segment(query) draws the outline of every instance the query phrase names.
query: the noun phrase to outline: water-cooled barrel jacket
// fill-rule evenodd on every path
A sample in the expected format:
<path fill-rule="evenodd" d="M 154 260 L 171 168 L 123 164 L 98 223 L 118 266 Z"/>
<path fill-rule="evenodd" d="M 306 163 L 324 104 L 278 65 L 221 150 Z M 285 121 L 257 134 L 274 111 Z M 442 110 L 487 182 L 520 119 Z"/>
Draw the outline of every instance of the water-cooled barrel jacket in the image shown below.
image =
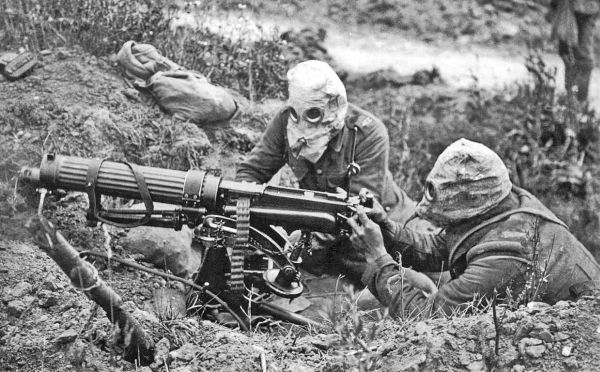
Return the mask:
<path fill-rule="evenodd" d="M 353 134 L 352 127 L 358 127 L 356 142 L 355 160 L 360 167 L 360 172 L 351 178 L 350 187 L 351 194 L 357 194 L 362 187 L 369 189 L 384 207 L 392 208 L 398 204 L 415 204 L 393 181 L 391 173 L 388 169 L 389 155 L 389 137 L 384 124 L 372 114 L 350 103 L 344 127 L 340 133 L 330 141 L 328 148 L 320 159 L 314 164 L 291 155 L 286 133 L 289 114 L 288 109 L 283 109 L 278 112 L 268 125 L 260 141 L 245 160 L 238 166 L 236 180 L 263 183 L 267 182 L 283 165 L 288 164 L 298 179 L 300 188 L 330 192 L 335 192 L 337 187 L 345 188 L 347 168 L 351 161 Z"/>
<path fill-rule="evenodd" d="M 485 215 L 463 224 L 447 227 L 445 231 L 436 235 L 419 234 L 396 226 L 394 240 L 397 244 L 364 271 L 363 281 L 383 304 L 390 307 L 390 312 L 399 315 L 421 312 L 440 311 L 449 314 L 454 310 L 465 306 L 476 297 L 492 298 L 495 287 L 501 297 L 509 288 L 515 297 L 524 289 L 533 267 L 537 272 L 534 286 L 541 282 L 539 292 L 542 300 L 549 303 L 575 298 L 594 289 L 600 289 L 600 267 L 592 255 L 568 230 L 566 226 L 535 197 L 523 189 L 513 187 L 511 194 L 496 207 Z M 426 295 L 411 282 L 414 271 L 438 271 L 449 267 L 452 278 L 449 282 L 439 287 L 437 293 Z M 400 268 L 390 255 L 394 255 L 394 248 L 401 252 L 403 266 L 413 269 Z"/>

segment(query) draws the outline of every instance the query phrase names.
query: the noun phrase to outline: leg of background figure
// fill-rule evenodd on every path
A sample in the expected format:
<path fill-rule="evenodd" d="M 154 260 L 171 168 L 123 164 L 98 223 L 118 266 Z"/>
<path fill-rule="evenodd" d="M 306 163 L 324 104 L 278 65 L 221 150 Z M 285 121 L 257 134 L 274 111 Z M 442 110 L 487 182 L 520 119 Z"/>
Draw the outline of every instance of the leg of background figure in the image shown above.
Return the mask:
<path fill-rule="evenodd" d="M 582 102 L 587 100 L 591 75 L 594 65 L 594 52 L 593 48 L 594 40 L 594 25 L 596 20 L 596 16 L 578 15 L 576 16 L 578 31 L 578 44 L 574 53 L 575 59 L 575 66 L 576 74 L 574 84 L 576 84 L 578 88 L 578 100 Z"/>
<path fill-rule="evenodd" d="M 576 73 L 575 68 L 575 62 L 574 51 L 575 47 L 570 46 L 566 43 L 560 40 L 558 46 L 558 51 L 560 56 L 564 63 L 565 70 L 565 74 L 564 78 L 565 82 L 565 89 L 567 92 L 571 92 L 573 87 L 575 84 L 575 77 Z"/>

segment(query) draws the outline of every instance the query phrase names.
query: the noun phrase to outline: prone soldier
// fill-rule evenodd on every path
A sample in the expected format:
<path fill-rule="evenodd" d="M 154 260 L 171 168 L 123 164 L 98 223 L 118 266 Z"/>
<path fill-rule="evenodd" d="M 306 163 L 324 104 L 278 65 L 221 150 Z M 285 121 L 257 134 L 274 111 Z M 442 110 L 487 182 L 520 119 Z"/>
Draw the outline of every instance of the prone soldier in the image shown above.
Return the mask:
<path fill-rule="evenodd" d="M 476 298 L 491 300 L 495 291 L 501 296 L 509 292 L 516 296 L 532 288 L 542 301 L 553 303 L 560 300 L 573 299 L 600 289 L 600 267 L 590 252 L 569 232 L 567 226 L 529 192 L 512 185 L 506 168 L 499 156 L 484 145 L 463 139 L 449 146 L 438 158 L 428 177 L 423 198 L 416 208 L 416 213 L 443 228 L 443 232 L 438 234 L 419 234 L 389 219 L 379 206 L 374 206 L 369 218 L 362 207 L 358 207 L 358 215 L 348 220 L 354 231 L 350 239 L 354 247 L 365 252 L 368 267 L 363 276 L 363 281 L 384 306 L 389 306 L 391 315 L 402 316 L 439 312 L 450 314 L 456 309 L 465 308 Z M 443 267 L 449 267 L 452 279 L 438 288 L 428 277 L 419 272 L 438 270 Z M 393 247 L 383 247 L 384 236 L 396 243 Z M 391 257 L 401 256 L 402 267 Z"/>

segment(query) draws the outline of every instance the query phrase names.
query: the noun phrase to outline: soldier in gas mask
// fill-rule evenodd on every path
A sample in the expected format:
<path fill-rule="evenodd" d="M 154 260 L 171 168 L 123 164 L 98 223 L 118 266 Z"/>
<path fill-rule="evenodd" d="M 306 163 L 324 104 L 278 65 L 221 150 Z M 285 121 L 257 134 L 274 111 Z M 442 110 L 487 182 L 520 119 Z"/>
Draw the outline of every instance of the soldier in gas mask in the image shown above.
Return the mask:
<path fill-rule="evenodd" d="M 428 177 L 423 198 L 416 208 L 416 214 L 443 228 L 440 234 L 419 234 L 389 219 L 384 210 L 376 206 L 369 212 L 370 218 L 360 206 L 357 215 L 349 221 L 353 229 L 351 240 L 355 248 L 365 252 L 368 265 L 362 280 L 382 304 L 390 307 L 390 313 L 397 316 L 426 315 L 436 311 L 451 314 L 454 310 L 466 308 L 474 303 L 484 304 L 496 294 L 501 298 L 510 295 L 513 299 L 540 300 L 551 303 L 561 300 L 573 299 L 600 289 L 600 267 L 591 254 L 569 231 L 565 224 L 561 221 L 530 193 L 511 184 L 507 169 L 497 154 L 482 144 L 462 139 L 452 144 L 441 153 Z M 420 271 L 433 271 L 449 267 L 452 279 L 439 287 Z M 396 244 L 384 247 L 384 236 Z"/>
<path fill-rule="evenodd" d="M 347 102 L 345 87 L 338 76 L 326 62 L 311 60 L 297 64 L 287 74 L 289 97 L 287 103 L 270 122 L 260 141 L 247 158 L 238 166 L 236 180 L 263 183 L 267 182 L 287 163 L 298 179 L 300 188 L 337 193 L 341 189 L 349 189 L 350 194 L 357 194 L 361 188 L 367 188 L 381 204 L 390 217 L 403 222 L 413 213 L 416 203 L 394 183 L 388 167 L 389 149 L 389 138 L 384 124 L 372 114 Z M 320 234 L 312 234 L 312 253 L 303 257 L 303 267 L 314 274 L 343 274 L 358 283 L 364 269 L 364 257 L 351 254 L 347 239 Z M 355 175 L 349 176 L 348 167 L 352 165 Z"/>

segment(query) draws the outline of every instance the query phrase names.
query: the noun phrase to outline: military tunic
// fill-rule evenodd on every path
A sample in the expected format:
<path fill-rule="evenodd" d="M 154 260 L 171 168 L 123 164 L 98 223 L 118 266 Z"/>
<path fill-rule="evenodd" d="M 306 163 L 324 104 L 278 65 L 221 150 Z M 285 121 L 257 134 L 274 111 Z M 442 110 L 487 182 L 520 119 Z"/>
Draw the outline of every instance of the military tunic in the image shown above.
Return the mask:
<path fill-rule="evenodd" d="M 393 255 L 396 249 L 401 253 L 403 265 L 411 268 L 400 268 L 390 254 L 383 255 L 364 272 L 363 281 L 371 291 L 394 315 L 425 314 L 435 311 L 451 314 L 454 310 L 467 307 L 475 299 L 491 299 L 495 288 L 501 297 L 510 292 L 516 297 L 526 289 L 537 291 L 541 300 L 551 303 L 561 300 L 573 299 L 584 293 L 600 288 L 600 267 L 590 252 L 569 232 L 566 226 L 537 199 L 527 191 L 514 187 L 511 194 L 491 211 L 468 222 L 447 227 L 444 232 L 436 235 L 420 234 L 398 227 L 394 231 L 397 246 L 387 249 Z M 414 271 L 433 271 L 448 267 L 453 278 L 438 289 L 436 293 L 424 293 L 410 279 Z"/>
<path fill-rule="evenodd" d="M 299 187 L 306 189 L 329 192 L 336 192 L 336 187 L 345 188 L 348 181 L 346 174 L 348 166 L 352 161 L 353 127 L 357 128 L 354 160 L 360 167 L 360 172 L 351 178 L 349 188 L 351 195 L 357 195 L 361 188 L 369 189 L 394 219 L 403 222 L 413 214 L 416 204 L 410 197 L 393 182 L 392 175 L 388 168 L 389 156 L 389 138 L 384 124 L 372 114 L 353 105 L 349 104 L 344 126 L 340 133 L 332 139 L 322 157 L 314 165 L 304 159 L 292 156 L 286 135 L 289 113 L 288 109 L 280 110 L 268 125 L 260 141 L 237 169 L 236 180 L 263 183 L 268 182 L 281 167 L 288 164 L 299 181 Z M 364 267 L 364 259 L 357 257 L 350 259 L 348 253 L 352 249 L 346 240 L 341 242 L 336 238 L 324 238 L 321 234 L 319 238 L 323 246 L 335 246 L 332 252 L 320 251 L 316 246 L 312 257 L 305 257 L 305 267 L 316 274 L 326 273 L 335 274 L 339 273 L 350 274 L 354 273 L 359 282 Z M 339 259 L 347 262 L 340 264 Z M 341 250 L 345 253 L 335 253 Z"/>

